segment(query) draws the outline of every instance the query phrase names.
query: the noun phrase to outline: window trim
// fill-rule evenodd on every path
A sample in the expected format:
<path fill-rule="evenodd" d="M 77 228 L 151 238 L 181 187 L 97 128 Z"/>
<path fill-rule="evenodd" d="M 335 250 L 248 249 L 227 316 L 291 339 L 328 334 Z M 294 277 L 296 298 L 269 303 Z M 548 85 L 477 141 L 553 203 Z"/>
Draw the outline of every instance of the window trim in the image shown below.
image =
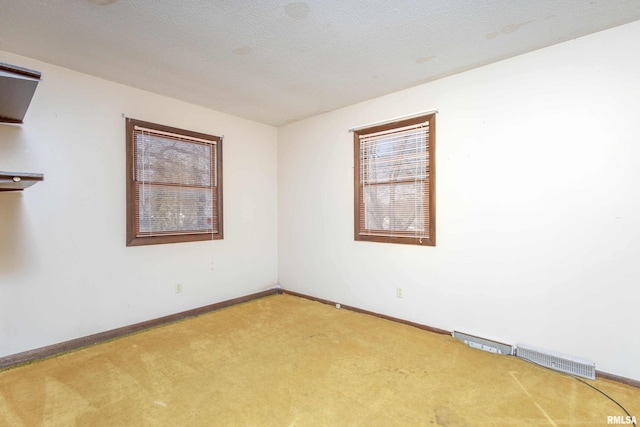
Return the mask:
<path fill-rule="evenodd" d="M 436 199 L 435 195 L 436 183 L 435 145 L 436 139 L 435 112 L 415 117 L 400 119 L 385 123 L 357 129 L 353 131 L 354 145 L 354 241 L 369 241 L 385 243 L 411 244 L 425 246 L 436 246 Z M 429 122 L 428 166 L 429 170 L 428 193 L 428 208 L 424 215 L 429 218 L 428 236 L 417 236 L 413 233 L 396 232 L 392 235 L 381 235 L 363 234 L 361 227 L 362 219 L 359 214 L 364 211 L 362 207 L 364 194 L 361 182 L 360 166 L 361 168 L 360 153 L 361 145 L 360 136 L 418 124 Z"/>
<path fill-rule="evenodd" d="M 223 150 L 221 137 L 172 127 L 130 118 L 126 118 L 126 215 L 127 219 L 126 234 L 126 246 L 135 246 L 198 241 L 215 240 L 223 239 L 223 181 L 222 156 Z M 212 189 L 216 194 L 216 201 L 214 208 L 218 218 L 218 233 L 187 233 L 146 236 L 139 236 L 136 227 L 136 215 L 138 208 L 136 204 L 136 187 L 134 158 L 135 148 L 135 130 L 136 126 L 169 133 L 215 142 L 212 146 L 215 150 L 216 184 Z"/>

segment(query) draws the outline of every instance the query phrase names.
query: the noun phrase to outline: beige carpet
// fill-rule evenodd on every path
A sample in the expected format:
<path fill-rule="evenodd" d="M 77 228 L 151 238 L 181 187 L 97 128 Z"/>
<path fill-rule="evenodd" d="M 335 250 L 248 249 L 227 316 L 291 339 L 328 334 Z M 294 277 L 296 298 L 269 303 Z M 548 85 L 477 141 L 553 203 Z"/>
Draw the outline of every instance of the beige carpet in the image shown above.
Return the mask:
<path fill-rule="evenodd" d="M 607 426 L 607 417 L 626 415 L 613 402 L 572 378 L 531 365 L 513 357 L 495 355 L 470 348 L 448 336 L 432 334 L 408 326 L 287 295 L 275 295 L 0 373 L 0 426 L 410 426 Z M 635 417 L 640 419 L 640 389 L 600 379 L 592 383 L 621 403 Z"/>

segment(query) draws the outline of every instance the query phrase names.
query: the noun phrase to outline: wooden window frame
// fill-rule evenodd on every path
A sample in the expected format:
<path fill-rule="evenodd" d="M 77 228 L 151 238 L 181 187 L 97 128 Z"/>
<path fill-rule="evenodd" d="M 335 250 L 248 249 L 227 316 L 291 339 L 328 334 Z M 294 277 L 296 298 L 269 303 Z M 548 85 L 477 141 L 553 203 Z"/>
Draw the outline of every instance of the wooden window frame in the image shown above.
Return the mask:
<path fill-rule="evenodd" d="M 134 246 L 199 241 L 223 239 L 223 216 L 222 145 L 222 137 L 176 128 L 134 119 L 126 118 L 126 171 L 127 227 L 126 246 Z M 135 137 L 136 127 L 183 136 L 187 138 L 194 138 L 211 142 L 213 148 L 212 157 L 215 156 L 215 172 L 211 187 L 215 200 L 212 206 L 212 218 L 217 216 L 217 232 L 215 232 L 214 222 L 212 222 L 212 232 L 185 232 L 181 231 L 161 233 L 150 235 L 139 232 L 138 215 L 139 206 L 136 202 L 136 190 Z"/>
<path fill-rule="evenodd" d="M 427 246 L 436 246 L 435 189 L 435 144 L 436 140 L 435 113 L 432 113 L 397 121 L 381 124 L 359 129 L 353 131 L 354 137 L 354 240 L 359 241 L 370 241 L 374 242 L 408 244 Z M 429 194 L 425 194 L 423 206 L 427 207 L 424 211 L 424 223 L 429 225 L 419 236 L 414 232 L 405 232 L 370 229 L 365 229 L 364 187 L 361 181 L 361 136 L 403 128 L 428 121 L 428 140 L 426 165 L 428 177 L 424 181 Z M 399 183 L 403 181 L 388 181 Z"/>

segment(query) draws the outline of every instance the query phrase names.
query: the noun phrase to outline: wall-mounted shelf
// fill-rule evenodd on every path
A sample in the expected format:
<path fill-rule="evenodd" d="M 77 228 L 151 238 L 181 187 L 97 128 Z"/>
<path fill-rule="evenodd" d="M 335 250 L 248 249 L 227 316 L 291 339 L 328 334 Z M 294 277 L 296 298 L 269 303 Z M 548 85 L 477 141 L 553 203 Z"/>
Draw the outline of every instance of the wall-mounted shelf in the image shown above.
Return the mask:
<path fill-rule="evenodd" d="M 26 113 L 41 77 L 41 72 L 0 62 L 0 123 L 11 123 L 22 124 Z M 0 192 L 9 191 L 21 191 L 44 179 L 43 174 L 33 173 L 11 172 L 0 171 Z"/>
<path fill-rule="evenodd" d="M 0 123 L 13 123 L 22 124 L 24 118 L 41 77 L 41 72 L 0 62 Z"/>
<path fill-rule="evenodd" d="M 20 191 L 33 185 L 36 183 L 44 180 L 43 174 L 33 173 L 28 173 L 8 172 L 0 171 L 0 192 L 7 191 Z"/>
<path fill-rule="evenodd" d="M 21 124 L 34 94 L 41 77 L 41 73 L 37 71 L 0 62 L 0 123 L 14 123 Z M 0 171 L 0 192 L 5 191 L 20 191 L 25 189 L 44 179 L 43 174 L 33 173 L 11 172 Z"/>

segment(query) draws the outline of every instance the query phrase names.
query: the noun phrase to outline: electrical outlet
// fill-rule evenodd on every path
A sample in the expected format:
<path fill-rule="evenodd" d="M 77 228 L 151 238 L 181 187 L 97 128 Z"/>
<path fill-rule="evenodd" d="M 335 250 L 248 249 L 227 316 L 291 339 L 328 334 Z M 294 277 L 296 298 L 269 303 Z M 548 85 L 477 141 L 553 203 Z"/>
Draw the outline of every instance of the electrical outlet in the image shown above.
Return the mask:
<path fill-rule="evenodd" d="M 175 292 L 178 293 L 182 293 L 183 291 L 183 287 L 182 283 L 179 283 L 175 285 Z"/>
<path fill-rule="evenodd" d="M 399 298 L 403 298 L 403 288 L 399 287 L 397 287 L 396 290 L 396 297 Z"/>

